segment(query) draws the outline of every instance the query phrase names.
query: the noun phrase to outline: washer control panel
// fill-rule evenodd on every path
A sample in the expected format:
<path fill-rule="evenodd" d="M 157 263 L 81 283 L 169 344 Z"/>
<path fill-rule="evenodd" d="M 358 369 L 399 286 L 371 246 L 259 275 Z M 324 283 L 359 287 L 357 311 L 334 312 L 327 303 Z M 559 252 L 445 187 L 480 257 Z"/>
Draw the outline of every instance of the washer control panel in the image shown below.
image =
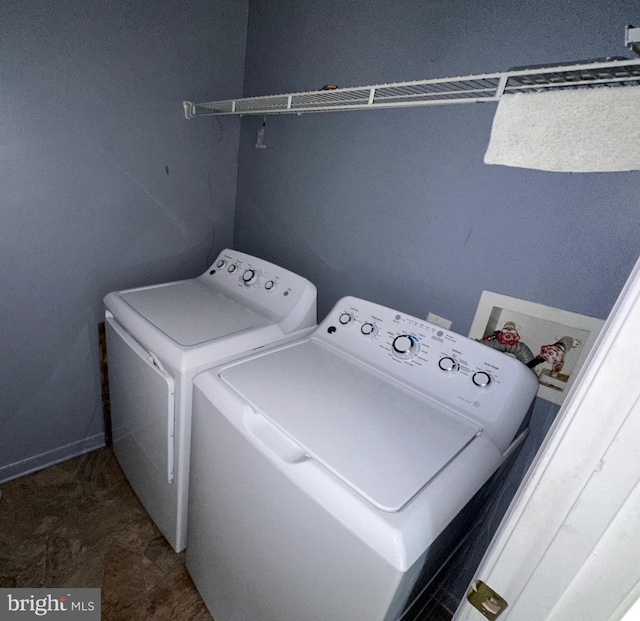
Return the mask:
<path fill-rule="evenodd" d="M 429 397 L 447 404 L 482 424 L 496 420 L 508 409 L 519 403 L 522 407 L 516 408 L 523 416 L 537 390 L 537 381 L 532 371 L 514 358 L 466 337 L 404 313 L 353 297 L 346 297 L 339 301 L 313 335 L 352 357 L 357 358 Z"/>
<path fill-rule="evenodd" d="M 207 271 L 199 277 L 206 283 L 227 291 L 230 295 L 240 298 L 245 302 L 252 303 L 272 315 L 285 315 L 294 307 L 303 295 L 315 295 L 315 286 L 306 279 L 281 267 L 238 251 L 227 249 L 222 251 Z"/>

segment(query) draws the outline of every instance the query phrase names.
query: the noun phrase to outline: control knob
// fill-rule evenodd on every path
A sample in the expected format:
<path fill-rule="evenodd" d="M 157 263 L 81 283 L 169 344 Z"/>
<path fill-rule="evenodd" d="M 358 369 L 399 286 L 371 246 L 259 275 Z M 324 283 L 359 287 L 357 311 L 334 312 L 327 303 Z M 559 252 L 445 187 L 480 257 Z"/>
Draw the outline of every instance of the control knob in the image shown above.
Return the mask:
<path fill-rule="evenodd" d="M 226 264 L 226 261 L 223 259 L 221 259 L 217 261 L 216 266 L 219 270 L 220 269 Z"/>
<path fill-rule="evenodd" d="M 244 284 L 248 286 L 255 282 L 257 278 L 257 273 L 255 270 L 251 269 L 246 269 L 248 270 L 245 270 L 242 277 Z"/>
<path fill-rule="evenodd" d="M 345 312 L 339 316 L 339 323 L 345 326 L 349 324 L 353 321 L 353 315 L 349 313 Z"/>
<path fill-rule="evenodd" d="M 457 361 L 453 358 L 449 356 L 445 356 L 439 360 L 438 365 L 441 370 L 451 373 L 455 372 L 459 370 L 459 365 Z"/>
<path fill-rule="evenodd" d="M 361 327 L 361 333 L 366 336 L 373 336 L 376 334 L 377 330 L 376 326 L 373 323 L 369 322 L 365 322 Z"/>
<path fill-rule="evenodd" d="M 393 340 L 392 345 L 393 352 L 399 357 L 404 358 L 409 358 L 416 354 L 419 348 L 417 340 L 413 335 L 403 334 L 398 336 Z"/>
<path fill-rule="evenodd" d="M 269 291 L 273 289 L 275 286 L 275 281 L 271 280 L 268 280 L 265 284 L 265 289 Z"/>
<path fill-rule="evenodd" d="M 230 273 L 234 273 L 237 269 L 237 265 L 235 264 L 231 264 L 228 268 L 228 272 Z"/>
<path fill-rule="evenodd" d="M 491 376 L 487 373 L 483 371 L 478 371 L 472 375 L 472 380 L 475 385 L 482 388 L 486 388 L 491 384 L 492 380 Z"/>

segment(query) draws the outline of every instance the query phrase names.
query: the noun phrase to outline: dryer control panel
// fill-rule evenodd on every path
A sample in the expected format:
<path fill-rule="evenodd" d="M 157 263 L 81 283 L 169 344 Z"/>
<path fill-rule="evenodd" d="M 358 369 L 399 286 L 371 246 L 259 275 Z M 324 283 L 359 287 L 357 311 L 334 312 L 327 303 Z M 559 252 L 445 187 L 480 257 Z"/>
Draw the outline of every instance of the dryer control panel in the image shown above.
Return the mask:
<path fill-rule="evenodd" d="M 240 299 L 246 304 L 254 305 L 262 312 L 274 320 L 279 320 L 291 313 L 298 304 L 305 307 L 310 305 L 304 298 L 315 299 L 316 293 L 315 286 L 306 279 L 277 265 L 235 250 L 227 249 L 221 252 L 207 271 L 199 277 L 205 282 L 225 291 L 232 296 Z M 306 325 L 314 325 L 315 315 L 313 321 Z M 312 310 L 315 314 L 315 301 Z"/>
<path fill-rule="evenodd" d="M 537 379 L 533 371 L 511 356 L 492 349 L 479 342 L 404 313 L 353 297 L 346 297 L 340 300 L 314 333 L 314 338 L 318 338 L 347 355 L 353 357 L 430 398 L 442 403 L 480 424 L 488 435 L 495 436 L 494 441 L 504 436 L 511 440 L 537 391 Z"/>

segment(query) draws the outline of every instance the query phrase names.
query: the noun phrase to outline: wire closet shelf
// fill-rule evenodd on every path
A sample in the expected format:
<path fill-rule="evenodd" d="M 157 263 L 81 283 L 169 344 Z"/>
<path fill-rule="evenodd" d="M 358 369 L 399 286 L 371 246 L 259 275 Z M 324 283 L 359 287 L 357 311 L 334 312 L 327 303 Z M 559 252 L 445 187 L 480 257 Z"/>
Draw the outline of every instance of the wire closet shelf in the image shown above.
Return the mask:
<path fill-rule="evenodd" d="M 214 115 L 246 115 L 297 114 L 315 112 L 338 111 L 486 102 L 496 102 L 505 94 L 549 91 L 570 88 L 617 87 L 640 85 L 640 59 L 617 59 L 595 62 L 515 69 L 497 73 L 431 79 L 347 88 L 342 88 L 199 103 L 188 101 L 183 102 L 186 118 Z"/>

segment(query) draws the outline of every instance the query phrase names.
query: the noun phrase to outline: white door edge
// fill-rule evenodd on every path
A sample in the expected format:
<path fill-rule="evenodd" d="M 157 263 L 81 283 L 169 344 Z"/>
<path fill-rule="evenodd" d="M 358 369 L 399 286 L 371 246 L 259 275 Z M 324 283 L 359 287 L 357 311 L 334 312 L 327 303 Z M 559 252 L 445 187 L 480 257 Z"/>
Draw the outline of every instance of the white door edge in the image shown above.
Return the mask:
<path fill-rule="evenodd" d="M 575 610 L 582 607 L 575 591 L 576 584 L 587 584 L 595 575 L 601 577 L 591 589 L 604 588 L 603 597 L 608 599 L 606 617 L 603 609 L 593 608 L 594 619 L 601 621 L 621 619 L 638 594 L 639 570 L 627 572 L 611 581 L 618 570 L 637 558 L 634 544 L 618 550 L 602 547 L 624 518 L 623 513 L 636 503 L 634 491 L 640 478 L 636 469 L 614 461 L 633 440 L 625 434 L 640 422 L 640 303 L 640 260 L 635 266 L 577 380 L 560 411 L 552 428 L 518 491 L 474 577 L 485 582 L 510 604 L 499 617 L 500 621 L 532 621 L 556 619 L 559 610 Z M 603 475 L 612 476 L 615 467 L 617 501 L 610 496 L 597 503 L 592 496 Z M 478 620 L 483 617 L 464 599 L 454 617 L 454 621 Z M 549 566 L 563 545 L 573 563 L 565 561 Z M 596 551 L 601 561 L 606 557 L 614 563 L 606 572 L 600 571 Z M 580 511 L 586 501 L 593 504 L 590 512 Z M 580 621 L 587 621 L 593 617 L 581 614 Z M 592 590 L 588 599 L 597 598 L 597 593 Z M 576 546 L 592 546 L 581 551 Z M 636 533 L 634 540 L 640 540 L 640 533 Z M 582 553 L 583 562 L 576 564 Z"/>

